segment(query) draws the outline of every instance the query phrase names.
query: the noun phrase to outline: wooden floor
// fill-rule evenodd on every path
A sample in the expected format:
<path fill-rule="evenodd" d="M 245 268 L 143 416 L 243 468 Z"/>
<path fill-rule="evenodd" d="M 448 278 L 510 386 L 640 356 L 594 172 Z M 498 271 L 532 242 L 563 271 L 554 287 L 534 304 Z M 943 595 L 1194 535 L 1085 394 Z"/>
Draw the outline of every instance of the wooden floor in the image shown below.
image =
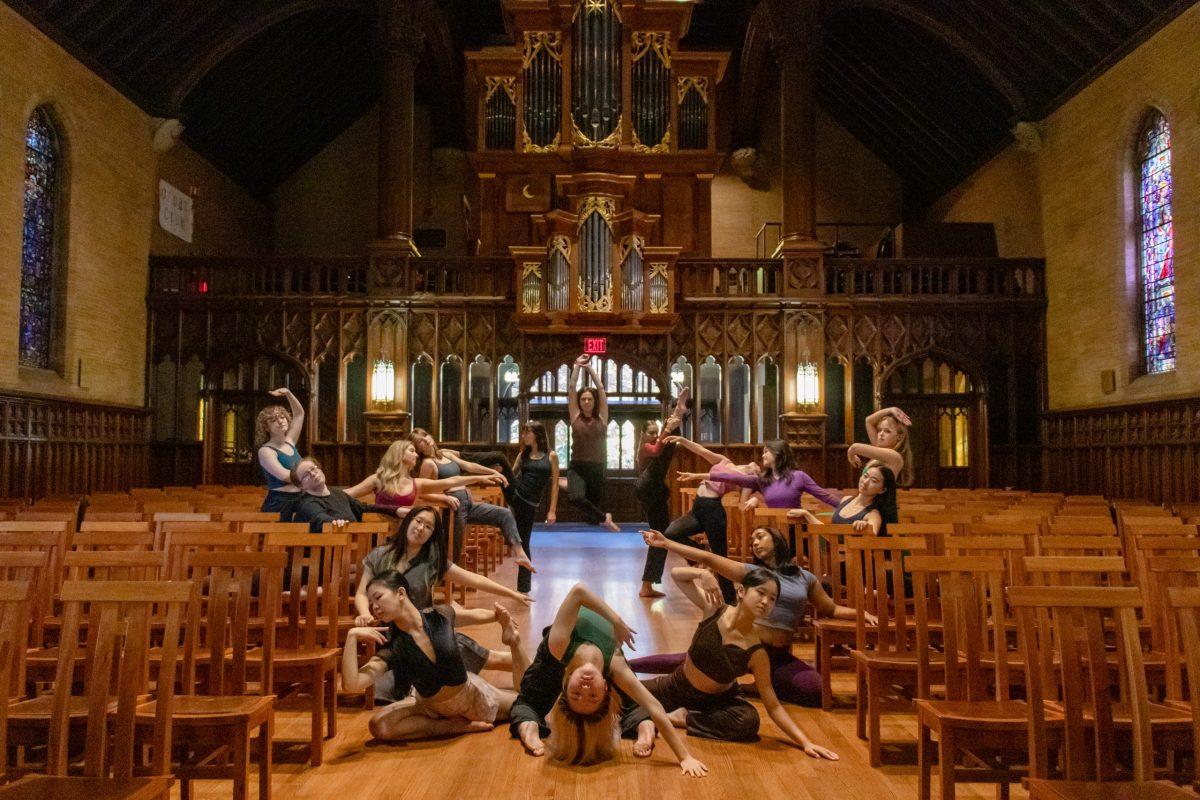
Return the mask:
<path fill-rule="evenodd" d="M 273 796 L 286 800 L 314 798 L 434 800 L 449 798 L 573 798 L 590 800 L 643 797 L 665 800 L 716 800 L 720 798 L 774 798 L 778 800 L 915 800 L 918 791 L 916 765 L 870 768 L 864 743 L 854 736 L 853 682 L 848 675 L 836 675 L 834 687 L 845 707 L 830 713 L 786 705 L 809 735 L 841 754 L 838 762 L 817 762 L 792 747 L 764 714 L 760 741 L 752 744 L 723 743 L 693 738 L 687 740 L 694 755 L 710 766 L 710 776 L 698 780 L 681 776 L 669 750 L 661 740 L 650 760 L 635 759 L 626 740 L 616 762 L 589 768 L 562 767 L 525 755 L 504 724 L 490 732 L 445 740 L 393 745 L 369 741 L 366 710 L 344 704 L 338 716 L 338 736 L 325 742 L 325 764 L 315 769 L 301 762 L 298 750 L 277 746 Z M 645 549 L 636 533 L 588 532 L 534 534 L 533 557 L 540 571 L 533 579 L 533 610 L 520 613 L 526 649 L 532 652 L 561 599 L 574 582 L 581 579 L 598 592 L 638 631 L 637 655 L 685 650 L 699 616 L 695 608 L 667 581 L 665 599 L 644 600 L 637 597 Z M 277 736 L 299 740 L 307 736 L 309 716 L 285 707 L 277 713 Z M 229 797 L 229 782 L 198 782 L 192 795 L 203 799 Z M 915 738 L 915 725 L 907 721 L 885 725 L 885 738 Z M 995 797 L 994 786 L 959 784 L 959 798 Z M 470 634 L 488 646 L 499 647 L 498 629 L 490 625 L 471 629 Z M 511 562 L 497 577 L 508 586 L 515 584 Z M 484 673 L 500 687 L 512 684 L 509 675 Z M 469 596 L 468 605 L 490 604 L 491 598 Z M 252 778 L 251 797 L 257 797 L 256 779 Z M 1026 796 L 1017 786 L 1013 797 Z M 811 644 L 800 648 L 810 654 Z"/>

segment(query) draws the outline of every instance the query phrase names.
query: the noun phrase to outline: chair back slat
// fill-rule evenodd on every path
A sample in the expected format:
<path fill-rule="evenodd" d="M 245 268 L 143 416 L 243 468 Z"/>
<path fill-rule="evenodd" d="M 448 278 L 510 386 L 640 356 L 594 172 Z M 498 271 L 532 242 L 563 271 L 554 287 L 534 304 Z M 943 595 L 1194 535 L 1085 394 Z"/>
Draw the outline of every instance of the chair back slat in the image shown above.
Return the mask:
<path fill-rule="evenodd" d="M 156 549 L 156 534 L 149 530 L 115 530 L 103 531 L 85 530 L 72 534 L 70 542 L 71 551 L 150 551 Z"/>
<path fill-rule="evenodd" d="M 1200 557 L 1153 557 L 1146 560 L 1150 603 L 1147 607 L 1147 616 L 1150 620 L 1152 649 L 1166 654 L 1166 698 L 1182 702 L 1200 696 L 1193 688 L 1195 677 L 1188 681 L 1190 693 L 1185 696 L 1183 674 L 1184 663 L 1177 617 L 1173 614 L 1167 599 L 1169 592 L 1175 588 L 1200 587 Z"/>
<path fill-rule="evenodd" d="M 248 551 L 254 547 L 254 538 L 251 534 L 223 531 L 193 530 L 187 528 L 167 531 L 162 544 L 166 555 L 166 567 L 165 578 L 171 580 L 187 580 L 187 562 L 189 555 L 195 552 L 240 551 Z"/>
<path fill-rule="evenodd" d="M 349 546 L 349 537 L 343 534 L 269 533 L 264 543 L 265 550 L 281 550 L 287 553 L 289 565 L 284 580 L 288 647 L 338 647 L 338 617 L 343 604 L 342 595 L 349 593 L 342 580 L 346 570 L 346 557 Z"/>
<path fill-rule="evenodd" d="M 946 555 L 980 557 L 984 558 L 999 557 L 1005 560 L 1007 567 L 1006 584 L 1011 585 L 1024 583 L 1023 566 L 1023 557 L 1034 554 L 1029 539 L 1022 535 L 971 535 L 950 536 L 945 543 Z"/>
<path fill-rule="evenodd" d="M 1031 585 L 1058 586 L 1125 586 L 1125 560 L 1118 556 L 1030 556 L 1023 559 L 1023 568 L 1027 582 Z"/>
<path fill-rule="evenodd" d="M 839 605 L 848 605 L 849 587 L 846 570 L 846 556 L 845 543 L 847 537 L 855 537 L 863 535 L 848 524 L 806 525 L 810 565 L 809 569 L 828 585 L 830 597 Z"/>
<path fill-rule="evenodd" d="M 34 649 L 44 646 L 45 617 L 51 613 L 55 589 L 53 577 L 47 566 L 49 562 L 46 550 L 37 549 L 21 550 L 4 550 L 0 544 L 0 581 L 29 583 L 31 590 L 27 609 L 28 617 L 22 621 L 22 630 L 26 635 L 25 647 Z M 19 664 L 23 669 L 25 648 L 21 648 Z M 19 686 L 23 686 L 24 670 L 19 668 L 18 675 L 22 682 Z M 52 534 L 32 534 L 38 536 L 53 538 Z"/>
<path fill-rule="evenodd" d="M 36 594 L 36 586 L 28 581 L 2 580 L 0 584 L 0 783 L 6 778 L 8 771 L 7 720 L 7 709 L 10 701 L 22 697 L 24 684 L 24 660 L 27 637 L 26 630 L 30 605 Z"/>
<path fill-rule="evenodd" d="M 923 553 L 926 547 L 926 540 L 918 538 L 861 536 L 847 538 L 846 545 L 850 576 L 851 596 L 856 613 L 856 648 L 865 651 L 868 645 L 866 614 L 872 612 L 878 619 L 876 643 L 877 651 L 883 653 L 909 653 L 915 646 L 912 631 L 914 626 L 908 611 L 910 598 L 906 591 L 904 559 L 909 552 Z"/>
<path fill-rule="evenodd" d="M 1140 783 L 1152 779 L 1153 767 L 1150 740 L 1150 709 L 1136 614 L 1143 600 L 1137 587 L 1042 587 L 1022 586 L 1009 588 L 1009 601 L 1017 617 L 1023 652 L 1030 656 L 1026 659 L 1026 683 L 1030 728 L 1030 775 L 1037 778 L 1050 778 L 1049 743 L 1046 735 L 1045 700 L 1060 697 L 1064 729 L 1062 753 L 1063 777 L 1067 780 L 1115 780 L 1117 763 L 1112 699 L 1123 686 L 1132 722 L 1133 742 L 1133 780 Z M 1116 633 L 1117 676 L 1108 666 L 1105 629 L 1109 626 Z"/>
<path fill-rule="evenodd" d="M 133 551 L 110 550 L 106 551 L 70 551 L 63 557 L 69 581 L 99 580 L 104 581 L 154 581 L 159 578 L 165 567 L 165 553 L 153 551 Z"/>
<path fill-rule="evenodd" d="M 155 607 L 165 611 L 161 617 L 163 645 L 155 681 L 157 710 L 151 740 L 150 775 L 169 775 L 172 708 L 178 655 L 177 642 L 185 610 L 194 597 L 192 584 L 184 582 L 132 581 L 66 581 L 61 592 L 64 611 L 62 640 L 53 696 L 47 770 L 54 775 L 67 775 L 71 698 L 80 626 L 86 615 L 89 630 L 82 696 L 86 698 L 86 743 L 82 773 L 88 777 L 131 778 L 142 753 L 135 746 L 136 707 L 147 687 L 150 639 Z M 111 711 L 114 693 L 116 697 L 115 716 Z"/>
<path fill-rule="evenodd" d="M 1200 686 L 1200 586 L 1171 587 L 1166 590 L 1165 598 L 1168 608 L 1173 611 L 1180 635 L 1177 648 L 1168 654 L 1170 658 L 1181 659 L 1186 665 L 1189 686 L 1194 687 Z M 1198 694 L 1194 688 L 1190 705 L 1193 721 L 1193 753 L 1200 753 L 1200 702 L 1195 702 Z M 1193 789 L 1200 788 L 1200 759 L 1194 758 Z"/>
<path fill-rule="evenodd" d="M 1109 536 L 1089 534 L 1085 535 L 1046 535 L 1039 538 L 1037 542 L 1038 555 L 1057 556 L 1123 556 L 1121 539 L 1115 535 Z"/>

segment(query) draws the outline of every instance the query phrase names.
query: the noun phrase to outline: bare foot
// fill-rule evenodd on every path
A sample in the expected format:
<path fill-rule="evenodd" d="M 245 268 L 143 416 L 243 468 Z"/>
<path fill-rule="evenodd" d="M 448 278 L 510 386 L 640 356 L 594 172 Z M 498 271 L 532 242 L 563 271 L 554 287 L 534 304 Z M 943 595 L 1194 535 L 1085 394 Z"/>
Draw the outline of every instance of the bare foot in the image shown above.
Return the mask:
<path fill-rule="evenodd" d="M 644 720 L 638 725 L 637 732 L 637 738 L 633 748 L 634 756 L 641 758 L 649 757 L 653 752 L 655 744 L 655 738 L 657 733 L 655 725 L 652 720 Z"/>
<path fill-rule="evenodd" d="M 668 716 L 673 726 L 680 728 L 686 728 L 687 724 L 687 715 L 688 713 L 686 708 L 678 708 L 668 714 Z"/>
<path fill-rule="evenodd" d="M 494 723 L 483 721 L 469 721 L 465 729 L 465 733 L 477 733 L 490 731 L 494 729 Z"/>
<path fill-rule="evenodd" d="M 676 402 L 674 414 L 682 420 L 686 417 L 689 412 L 686 405 L 690 394 L 690 389 L 684 386 L 681 390 Z"/>
<path fill-rule="evenodd" d="M 499 603 L 495 603 L 494 608 L 496 615 L 496 621 L 501 627 L 501 641 L 506 646 L 511 647 L 520 642 L 520 635 L 519 628 L 513 620 L 510 612 Z"/>
<path fill-rule="evenodd" d="M 612 532 L 619 532 L 620 528 L 612 519 L 611 513 L 606 515 L 602 525 Z"/>
<path fill-rule="evenodd" d="M 664 593 L 653 588 L 653 583 L 644 580 L 638 597 L 649 598 L 665 597 Z"/>
<path fill-rule="evenodd" d="M 523 722 L 518 726 L 518 733 L 522 744 L 526 751 L 532 756 L 539 757 L 545 755 L 545 748 L 540 736 L 539 726 L 536 722 L 529 721 Z"/>
<path fill-rule="evenodd" d="M 518 567 L 522 567 L 531 573 L 535 573 L 538 571 L 534 567 L 528 555 L 523 552 L 515 554 L 515 562 Z"/>

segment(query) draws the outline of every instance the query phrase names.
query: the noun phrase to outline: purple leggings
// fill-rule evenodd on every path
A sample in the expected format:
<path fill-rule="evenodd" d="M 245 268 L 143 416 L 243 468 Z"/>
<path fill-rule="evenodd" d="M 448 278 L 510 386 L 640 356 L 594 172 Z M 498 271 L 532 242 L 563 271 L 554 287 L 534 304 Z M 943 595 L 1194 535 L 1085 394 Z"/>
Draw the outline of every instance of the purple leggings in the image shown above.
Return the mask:
<path fill-rule="evenodd" d="M 809 707 L 819 707 L 821 702 L 821 682 L 819 673 L 815 668 L 794 656 L 789 647 L 766 647 L 771 667 L 772 685 L 778 698 L 782 701 Z M 653 655 L 629 660 L 628 664 L 634 672 L 645 674 L 669 674 L 685 661 L 686 653 Z"/>

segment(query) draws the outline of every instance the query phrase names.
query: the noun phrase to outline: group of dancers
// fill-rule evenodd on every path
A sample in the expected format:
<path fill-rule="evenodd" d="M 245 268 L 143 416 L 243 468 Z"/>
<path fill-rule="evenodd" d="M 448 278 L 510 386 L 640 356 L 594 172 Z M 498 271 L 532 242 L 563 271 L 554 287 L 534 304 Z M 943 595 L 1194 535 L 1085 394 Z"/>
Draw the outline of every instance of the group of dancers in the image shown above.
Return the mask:
<path fill-rule="evenodd" d="M 370 735 L 386 741 L 485 731 L 504 719 L 528 753 L 579 765 L 611 760 L 619 737 L 635 738 L 634 755 L 650 756 L 657 734 L 664 738 L 687 775 L 703 776 L 708 768 L 691 755 L 678 729 L 700 737 L 732 741 L 754 740 L 759 728 L 759 712 L 742 697 L 738 679 L 748 673 L 767 713 L 789 740 L 811 757 L 836 759 L 838 755 L 810 739 L 783 708 L 783 701 L 814 707 L 820 703 L 820 675 L 791 652 L 791 642 L 806 613 L 853 620 L 855 610 L 835 604 L 817 576 L 797 564 L 787 538 L 777 529 L 760 525 L 750 532 L 750 564 L 727 558 L 725 492 L 740 491 L 742 507 L 787 508 L 789 518 L 822 525 L 823 520 L 800 506 L 805 491 L 834 509 L 829 520 L 882 536 L 896 519 L 896 488 L 910 483 L 909 418 L 897 408 L 881 409 L 865 420 L 871 443 L 848 447 L 848 459 L 861 470 L 856 491 L 843 496 L 821 487 L 795 465 L 791 448 L 783 440 L 764 444 L 759 462 L 740 465 L 678 434 L 690 407 L 684 390 L 664 423 L 647 422 L 638 455 L 637 497 L 649 523 L 641 597 L 658 597 L 668 551 L 697 566 L 675 567 L 670 577 L 703 614 L 686 652 L 626 660 L 622 647 L 633 645 L 635 632 L 603 599 L 581 582 L 570 589 L 530 660 L 512 613 L 498 603 L 486 610 L 433 603 L 433 588 L 446 579 L 528 606 L 532 576 L 531 533 L 537 510 L 549 492 L 547 524 L 554 524 L 561 489 L 590 522 L 618 530 L 606 508 L 604 447 L 608 416 L 606 396 L 586 356 L 578 357 L 568 392 L 574 453 L 564 472 L 540 422 L 528 420 L 521 430 L 521 451 L 511 466 L 501 452 L 465 457 L 441 447 L 421 428 L 389 446 L 375 473 L 346 490 L 328 486 L 319 463 L 296 449 L 305 414 L 299 401 L 286 389 L 275 390 L 289 405 L 266 408 L 258 417 L 259 460 L 269 489 L 262 509 L 309 523 L 314 531 L 360 519 L 370 510 L 401 518 L 393 540 L 370 551 L 358 571 L 355 626 L 347 634 L 341 672 L 346 690 L 375 689 L 378 707 L 370 721 Z M 519 568 L 516 590 L 458 566 L 436 503 L 454 508 L 455 548 L 461 547 L 463 526 L 471 522 L 496 526 L 510 545 Z M 675 521 L 669 518 L 668 474 L 676 448 L 686 449 L 711 465 L 706 473 L 677 472 L 679 482 L 699 482 L 693 507 Z M 498 624 L 503 650 L 489 650 L 458 629 L 481 624 Z M 467 487 L 483 483 L 502 486 L 507 507 L 473 501 Z M 510 671 L 515 691 L 494 686 L 478 674 L 484 670 Z M 359 642 L 375 642 L 376 655 L 359 665 Z M 696 547 L 692 537 L 705 533 L 709 549 Z M 593 384 L 576 391 L 582 371 Z M 639 682 L 636 673 L 660 676 Z M 373 493 L 372 505 L 356 499 Z"/>

